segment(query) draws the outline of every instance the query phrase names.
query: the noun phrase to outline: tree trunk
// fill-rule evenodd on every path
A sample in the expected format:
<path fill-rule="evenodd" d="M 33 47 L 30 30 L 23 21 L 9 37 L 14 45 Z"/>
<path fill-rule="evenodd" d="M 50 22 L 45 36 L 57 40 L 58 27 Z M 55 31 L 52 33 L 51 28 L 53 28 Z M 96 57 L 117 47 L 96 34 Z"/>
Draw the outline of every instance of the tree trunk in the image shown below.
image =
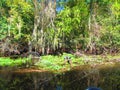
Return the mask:
<path fill-rule="evenodd" d="M 37 23 L 38 15 L 38 5 L 37 7 L 38 3 L 37 0 L 33 0 L 34 5 L 35 9 L 34 14 L 34 26 L 33 33 L 33 37 L 36 41 L 37 37 L 37 33 L 38 21 Z"/>

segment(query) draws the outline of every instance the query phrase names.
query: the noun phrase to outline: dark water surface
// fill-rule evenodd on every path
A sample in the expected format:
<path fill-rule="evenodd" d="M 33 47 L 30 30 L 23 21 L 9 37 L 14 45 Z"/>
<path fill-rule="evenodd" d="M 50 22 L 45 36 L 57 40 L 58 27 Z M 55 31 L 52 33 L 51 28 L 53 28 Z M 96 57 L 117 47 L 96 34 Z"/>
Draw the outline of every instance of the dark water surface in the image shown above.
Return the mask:
<path fill-rule="evenodd" d="M 88 65 L 81 66 L 77 67 L 75 67 L 72 69 L 68 71 L 64 72 L 60 74 L 55 74 L 47 71 L 43 71 L 41 72 L 38 70 L 31 70 L 23 69 L 16 72 L 9 70 L 3 69 L 5 70 L 0 71 L 0 90 L 84 90 L 88 87 L 98 87 L 102 89 L 103 90 L 120 90 L 120 64 L 118 63 L 116 64 L 111 64 L 105 65 L 105 64 L 97 66 L 92 67 Z"/>

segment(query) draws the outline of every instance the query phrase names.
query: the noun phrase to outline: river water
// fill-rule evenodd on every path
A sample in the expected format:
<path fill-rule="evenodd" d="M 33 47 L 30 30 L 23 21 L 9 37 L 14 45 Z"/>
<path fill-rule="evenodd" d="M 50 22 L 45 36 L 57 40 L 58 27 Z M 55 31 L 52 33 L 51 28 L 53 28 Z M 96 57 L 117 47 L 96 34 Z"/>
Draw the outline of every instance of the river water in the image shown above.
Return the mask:
<path fill-rule="evenodd" d="M 87 65 L 79 66 L 75 67 L 70 70 L 60 73 L 55 73 L 57 74 L 50 72 L 46 71 L 42 71 L 34 69 L 25 69 L 13 70 L 6 68 L 1 70 L 0 73 L 0 90 L 86 90 L 87 87 L 98 87 L 102 89 L 100 90 L 120 90 L 120 64 L 118 63 L 114 63 L 109 64 L 106 64 L 93 66 Z"/>

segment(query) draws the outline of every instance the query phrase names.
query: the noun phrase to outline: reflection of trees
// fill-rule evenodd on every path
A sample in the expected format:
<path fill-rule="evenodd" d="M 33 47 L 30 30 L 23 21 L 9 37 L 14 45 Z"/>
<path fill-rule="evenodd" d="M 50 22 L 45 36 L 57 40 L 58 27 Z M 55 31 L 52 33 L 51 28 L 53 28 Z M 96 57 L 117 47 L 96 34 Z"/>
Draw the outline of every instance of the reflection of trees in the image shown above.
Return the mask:
<path fill-rule="evenodd" d="M 104 90 L 118 90 L 120 89 L 119 84 L 120 86 L 120 72 L 119 65 L 118 63 L 114 65 L 116 66 L 103 66 L 102 68 L 98 68 L 96 67 L 92 68 L 89 66 L 85 66 L 69 71 L 65 72 L 61 74 L 55 75 L 51 73 L 47 72 L 32 72 L 32 71 L 29 73 L 23 73 L 22 74 L 23 70 L 18 73 L 11 73 L 9 72 L 5 74 L 0 72 L 0 89 L 3 90 L 36 90 L 55 90 L 57 84 L 58 86 L 60 85 L 65 90 L 84 90 L 89 86 L 97 86 L 103 89 Z"/>
<path fill-rule="evenodd" d="M 97 87 L 99 83 L 100 76 L 99 75 L 99 70 L 97 69 L 91 69 L 88 74 L 89 74 L 87 78 L 87 85 L 90 86 L 96 86 Z"/>

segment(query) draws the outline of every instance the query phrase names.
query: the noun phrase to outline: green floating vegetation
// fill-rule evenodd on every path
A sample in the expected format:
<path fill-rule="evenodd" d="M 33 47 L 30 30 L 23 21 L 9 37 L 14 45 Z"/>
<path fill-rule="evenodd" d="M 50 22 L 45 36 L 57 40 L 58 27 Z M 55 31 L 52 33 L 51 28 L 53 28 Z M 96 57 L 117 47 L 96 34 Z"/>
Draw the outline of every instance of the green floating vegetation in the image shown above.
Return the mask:
<path fill-rule="evenodd" d="M 27 58 L 12 59 L 7 57 L 8 58 L 4 57 L 1 57 L 0 60 L 0 66 L 4 67 L 5 66 L 10 66 L 11 67 L 16 66 L 20 66 L 24 64 L 25 62 L 26 64 Z"/>
<path fill-rule="evenodd" d="M 31 62 L 31 59 L 29 58 L 23 58 L 13 59 L 5 57 L 1 57 L 0 60 L 0 67 L 8 66 L 11 67 L 17 66 L 18 67 L 25 67 L 27 68 L 33 66 L 39 69 L 54 71 L 59 71 L 70 70 L 71 66 L 72 67 L 88 64 L 91 65 L 95 64 L 99 64 L 105 62 L 114 62 L 114 60 L 118 60 L 120 57 L 120 56 L 116 55 L 117 56 L 106 55 L 106 57 L 104 57 L 101 55 L 85 55 L 78 57 L 75 56 L 75 55 L 67 53 L 63 53 L 63 55 L 59 56 L 50 55 L 42 56 L 41 55 L 41 59 L 38 61 L 34 63 L 36 64 L 32 64 L 32 61 L 34 61 L 34 58 Z M 65 63 L 64 58 L 64 57 L 67 56 L 71 57 L 72 63 L 73 64 Z"/>
<path fill-rule="evenodd" d="M 83 58 L 81 57 L 82 58 L 77 58 L 72 54 L 67 53 L 63 53 L 63 55 L 59 56 L 48 55 L 40 57 L 42 58 L 41 61 L 36 64 L 39 68 L 41 68 L 49 70 L 60 70 L 64 68 L 69 68 L 70 66 L 67 62 L 65 65 L 64 61 L 64 57 L 67 56 L 71 57 L 73 67 L 74 66 L 75 66 L 79 64 L 79 65 L 82 64 L 83 64 Z"/>

